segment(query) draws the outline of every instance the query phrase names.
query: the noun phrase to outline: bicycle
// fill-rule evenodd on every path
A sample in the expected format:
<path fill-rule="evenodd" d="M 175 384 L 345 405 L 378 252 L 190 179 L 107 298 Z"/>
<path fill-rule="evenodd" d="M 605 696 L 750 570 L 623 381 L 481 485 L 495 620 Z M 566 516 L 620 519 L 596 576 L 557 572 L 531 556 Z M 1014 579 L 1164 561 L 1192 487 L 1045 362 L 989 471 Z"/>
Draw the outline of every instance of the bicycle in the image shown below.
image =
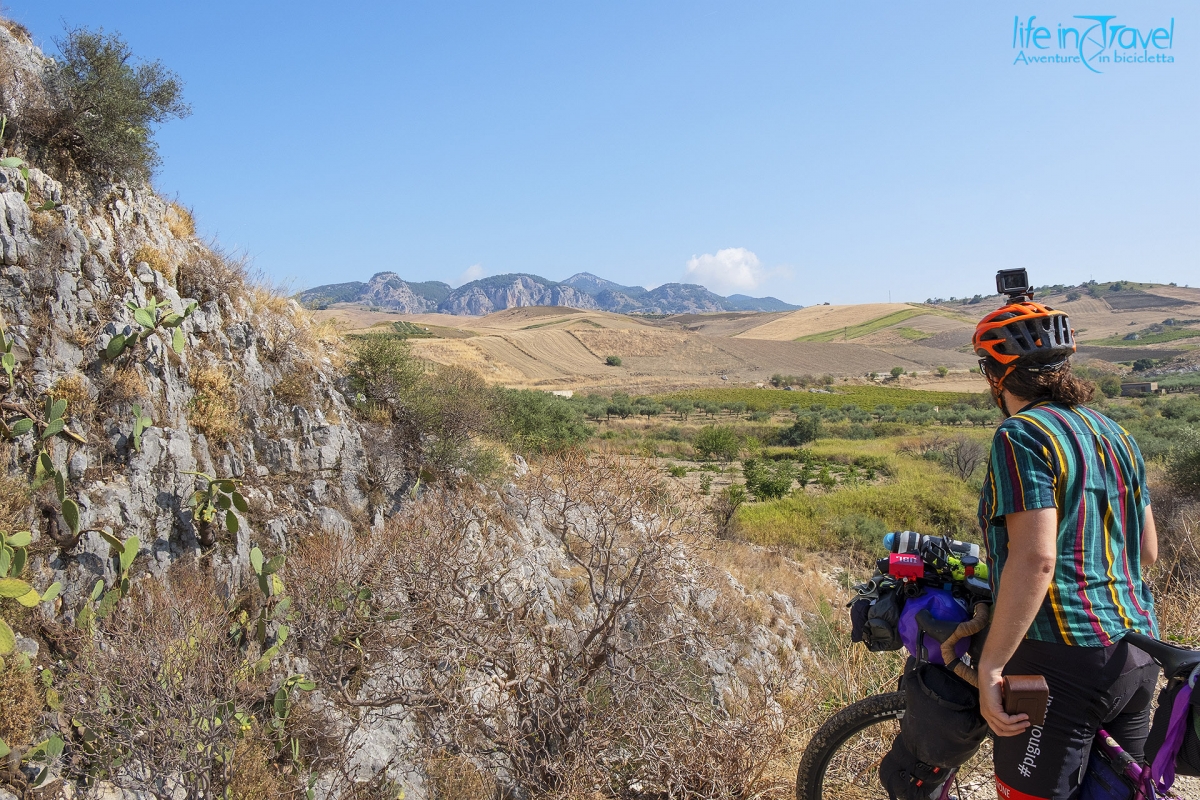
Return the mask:
<path fill-rule="evenodd" d="M 881 761 L 899 732 L 907 701 L 902 676 L 898 691 L 871 696 L 843 708 L 820 727 L 807 745 L 797 772 L 796 800 L 889 800 L 878 773 Z M 1142 767 L 1102 730 L 1098 732 L 1083 783 L 1095 789 L 1118 774 L 1136 789 L 1128 800 L 1152 800 L 1163 797 L 1149 787 L 1148 769 Z M 991 732 L 977 751 L 964 765 L 949 771 L 939 794 L 929 800 L 997 800 L 991 750 Z M 940 644 L 945 664 L 952 665 L 959 676 L 969 679 L 969 658 L 956 658 L 953 647 L 961 638 L 979 632 L 978 615 L 963 623 L 939 621 L 927 610 L 921 610 L 915 617 L 922 643 L 927 635 Z M 1200 666 L 1200 652 L 1177 647 L 1131 631 L 1125 636 L 1131 644 L 1145 651 L 1160 665 L 1166 678 L 1185 677 Z M 912 586 L 965 584 L 961 561 L 971 561 L 971 557 L 946 558 L 954 543 L 946 538 L 931 556 L 922 553 L 923 575 L 912 579 Z M 982 604 L 990 602 L 990 590 L 985 597 L 977 579 L 968 589 Z M 975 637 L 969 650 L 978 657 L 984 637 Z M 911 653 L 918 663 L 925 657 L 925 647 L 919 646 L 921 653 Z"/>

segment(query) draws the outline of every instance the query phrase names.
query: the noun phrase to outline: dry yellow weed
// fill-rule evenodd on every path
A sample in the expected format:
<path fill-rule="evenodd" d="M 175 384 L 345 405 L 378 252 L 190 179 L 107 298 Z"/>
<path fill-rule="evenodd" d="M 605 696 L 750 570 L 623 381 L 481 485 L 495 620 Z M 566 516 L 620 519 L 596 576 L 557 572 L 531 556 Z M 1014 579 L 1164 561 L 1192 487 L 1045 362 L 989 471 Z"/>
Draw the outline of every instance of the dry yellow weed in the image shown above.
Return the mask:
<path fill-rule="evenodd" d="M 211 443 L 222 444 L 233 439 L 241 429 L 240 406 L 228 373 L 218 368 L 205 366 L 192 371 L 188 379 L 196 394 L 189 405 L 188 416 L 189 422 L 208 438 Z"/>
<path fill-rule="evenodd" d="M 189 238 L 195 234 L 195 223 L 193 213 L 178 203 L 173 202 L 168 205 L 166 217 L 167 226 L 173 236 L 178 239 Z"/>

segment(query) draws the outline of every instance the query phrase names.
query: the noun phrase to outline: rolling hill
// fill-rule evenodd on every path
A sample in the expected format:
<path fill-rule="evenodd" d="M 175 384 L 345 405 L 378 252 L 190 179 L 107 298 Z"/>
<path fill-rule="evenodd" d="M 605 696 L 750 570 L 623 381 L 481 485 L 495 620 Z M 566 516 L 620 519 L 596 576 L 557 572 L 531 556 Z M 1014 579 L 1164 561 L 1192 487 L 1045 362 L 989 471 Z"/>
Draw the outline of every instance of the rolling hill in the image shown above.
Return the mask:
<path fill-rule="evenodd" d="M 996 296 L 966 303 L 824 305 L 783 312 L 717 311 L 656 316 L 616 313 L 591 307 L 522 306 L 473 317 L 444 313 L 405 314 L 368 310 L 360 305 L 336 306 L 317 314 L 341 320 L 344 330 L 402 335 L 392 324 L 402 321 L 429 329 L 410 342 L 416 353 L 435 363 L 471 366 L 491 381 L 517 387 L 584 390 L 621 387 L 628 391 L 652 392 L 687 387 L 765 383 L 773 374 L 828 376 L 840 382 L 870 382 L 870 372 L 887 377 L 895 366 L 906 372 L 899 384 L 918 388 L 983 391 L 983 380 L 969 371 L 976 363 L 968 343 L 977 319 L 1001 302 Z M 1119 290 L 1066 288 L 1042 293 L 1038 300 L 1070 312 L 1080 345 L 1079 361 L 1097 360 L 1106 368 L 1145 358 L 1194 370 L 1200 347 L 1200 289 L 1124 284 Z M 558 285 L 589 297 L 629 290 L 584 274 Z M 663 302 L 678 285 L 668 285 L 639 295 L 643 303 Z M 606 358 L 620 356 L 621 367 L 606 366 Z"/>

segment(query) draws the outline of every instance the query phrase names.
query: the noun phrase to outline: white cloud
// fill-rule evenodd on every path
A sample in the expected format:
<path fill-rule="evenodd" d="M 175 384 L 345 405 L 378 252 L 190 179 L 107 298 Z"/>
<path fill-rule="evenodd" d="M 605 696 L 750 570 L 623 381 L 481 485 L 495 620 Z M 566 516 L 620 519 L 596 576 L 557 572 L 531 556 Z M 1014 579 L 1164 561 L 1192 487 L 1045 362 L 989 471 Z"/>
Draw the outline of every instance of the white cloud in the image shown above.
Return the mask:
<path fill-rule="evenodd" d="M 456 284 L 459 286 L 484 277 L 485 273 L 482 263 L 477 263 L 468 267 L 459 277 Z"/>
<path fill-rule="evenodd" d="M 698 283 L 719 294 L 745 293 L 753 290 L 760 286 L 769 276 L 756 254 L 745 248 L 724 248 L 713 254 L 694 256 L 688 260 L 684 280 L 689 283 Z"/>

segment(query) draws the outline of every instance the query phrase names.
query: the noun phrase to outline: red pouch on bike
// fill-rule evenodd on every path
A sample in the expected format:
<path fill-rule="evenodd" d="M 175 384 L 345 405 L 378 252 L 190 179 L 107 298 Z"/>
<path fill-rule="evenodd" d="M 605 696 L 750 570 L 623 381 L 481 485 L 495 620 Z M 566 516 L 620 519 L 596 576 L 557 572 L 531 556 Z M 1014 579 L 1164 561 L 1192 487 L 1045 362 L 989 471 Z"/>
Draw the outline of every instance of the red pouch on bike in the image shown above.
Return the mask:
<path fill-rule="evenodd" d="M 911 553 L 892 553 L 889 557 L 888 574 L 894 578 L 901 579 L 918 580 L 924 576 L 925 566 L 923 560 L 919 555 Z"/>

